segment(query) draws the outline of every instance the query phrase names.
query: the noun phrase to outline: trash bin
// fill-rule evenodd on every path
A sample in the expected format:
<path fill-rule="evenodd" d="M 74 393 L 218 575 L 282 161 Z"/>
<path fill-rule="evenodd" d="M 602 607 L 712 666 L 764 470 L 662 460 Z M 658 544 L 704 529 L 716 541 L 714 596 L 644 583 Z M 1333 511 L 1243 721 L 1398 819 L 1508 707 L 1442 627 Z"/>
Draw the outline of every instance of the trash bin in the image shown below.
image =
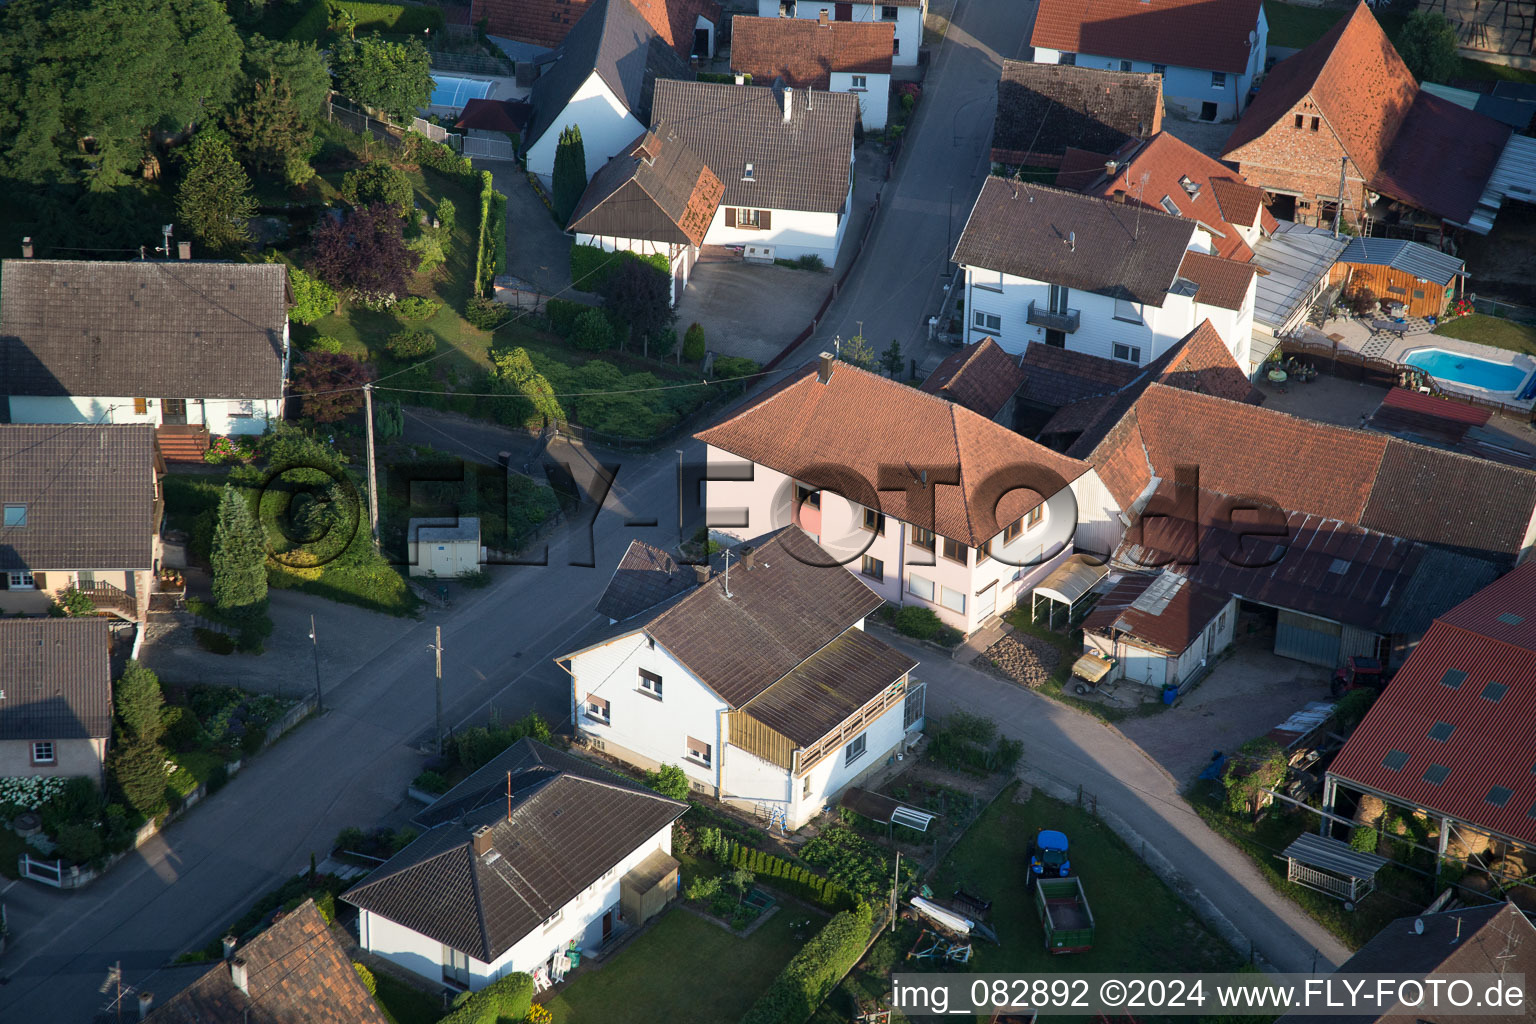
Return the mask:
<path fill-rule="evenodd" d="M 1172 706 L 1179 694 L 1178 688 L 1170 684 L 1164 687 L 1162 694 L 1163 704 Z"/>
<path fill-rule="evenodd" d="M 581 957 L 581 949 L 572 946 L 566 953 L 570 961 L 572 968 L 579 966 Z"/>

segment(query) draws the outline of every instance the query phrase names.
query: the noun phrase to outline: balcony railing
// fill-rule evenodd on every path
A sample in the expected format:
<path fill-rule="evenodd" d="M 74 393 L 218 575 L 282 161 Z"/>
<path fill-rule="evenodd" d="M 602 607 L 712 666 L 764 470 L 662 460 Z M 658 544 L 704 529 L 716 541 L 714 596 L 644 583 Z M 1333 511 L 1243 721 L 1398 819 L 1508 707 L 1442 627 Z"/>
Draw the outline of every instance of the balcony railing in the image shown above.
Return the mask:
<path fill-rule="evenodd" d="M 1080 310 L 1068 309 L 1064 313 L 1037 306 L 1032 300 L 1027 307 L 1027 322 L 1032 325 L 1062 331 L 1066 333 L 1074 333 L 1080 327 Z"/>
<path fill-rule="evenodd" d="M 134 597 L 121 589 L 101 581 L 80 581 L 75 585 L 75 589 L 89 597 L 98 609 L 122 612 L 132 617 L 136 614 L 137 605 Z"/>

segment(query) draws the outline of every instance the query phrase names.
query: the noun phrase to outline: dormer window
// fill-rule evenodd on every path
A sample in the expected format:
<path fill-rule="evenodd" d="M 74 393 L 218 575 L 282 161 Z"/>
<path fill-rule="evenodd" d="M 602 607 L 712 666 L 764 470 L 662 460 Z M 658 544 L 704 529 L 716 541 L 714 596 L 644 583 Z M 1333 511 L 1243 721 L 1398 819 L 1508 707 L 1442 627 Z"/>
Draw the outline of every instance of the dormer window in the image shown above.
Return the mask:
<path fill-rule="evenodd" d="M 27 506 L 22 504 L 6 504 L 4 508 L 3 526 L 8 529 L 27 526 Z"/>
<path fill-rule="evenodd" d="M 742 177 L 742 181 L 755 181 L 754 166 L 751 162 L 747 162 L 745 165 Z"/>

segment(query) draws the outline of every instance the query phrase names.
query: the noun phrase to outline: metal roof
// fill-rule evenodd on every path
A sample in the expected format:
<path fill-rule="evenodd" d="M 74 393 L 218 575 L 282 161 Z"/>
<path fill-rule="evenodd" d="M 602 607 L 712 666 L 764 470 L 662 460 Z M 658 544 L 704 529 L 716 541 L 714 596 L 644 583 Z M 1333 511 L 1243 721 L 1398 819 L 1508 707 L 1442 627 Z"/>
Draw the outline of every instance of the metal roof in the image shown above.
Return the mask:
<path fill-rule="evenodd" d="M 1283 857 L 1317 868 L 1355 879 L 1370 879 L 1382 867 L 1388 863 L 1388 859 L 1377 855 L 1354 850 L 1349 844 L 1339 840 L 1323 837 L 1310 832 L 1303 832 L 1284 852 Z"/>
<path fill-rule="evenodd" d="M 1108 573 L 1108 565 L 1086 554 L 1072 554 L 1035 588 L 1035 593 L 1070 605 L 1074 604 L 1094 588 Z"/>
<path fill-rule="evenodd" d="M 746 714 L 800 745 L 811 746 L 889 688 L 899 683 L 918 662 L 860 629 L 851 627 L 742 706 Z"/>
<path fill-rule="evenodd" d="M 1386 266 L 1444 286 L 1450 283 L 1456 276 L 1465 274 L 1465 261 L 1416 242 L 1401 239 L 1356 237 L 1352 239 L 1338 257 L 1338 262 Z"/>
<path fill-rule="evenodd" d="M 1510 136 L 1472 215 L 1466 226 L 1477 233 L 1485 235 L 1490 231 L 1498 211 L 1506 198 L 1536 203 L 1536 138 L 1515 133 Z"/>
<path fill-rule="evenodd" d="M 1319 280 L 1324 277 L 1348 244 L 1348 240 L 1335 237 L 1326 230 L 1281 220 L 1275 233 L 1254 245 L 1254 263 L 1262 270 L 1256 288 L 1254 320 L 1278 335 L 1285 331 L 1305 308 L 1308 296 Z"/>

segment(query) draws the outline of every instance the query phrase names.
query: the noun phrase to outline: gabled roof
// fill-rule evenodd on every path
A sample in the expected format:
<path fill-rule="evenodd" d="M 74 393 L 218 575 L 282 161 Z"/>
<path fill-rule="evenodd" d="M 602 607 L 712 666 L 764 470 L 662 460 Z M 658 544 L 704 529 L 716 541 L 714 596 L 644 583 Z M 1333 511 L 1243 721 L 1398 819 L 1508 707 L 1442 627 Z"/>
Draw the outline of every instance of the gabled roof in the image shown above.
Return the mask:
<path fill-rule="evenodd" d="M 506 800 L 492 800 L 455 821 L 433 827 L 343 895 L 348 902 L 486 963 L 494 960 L 687 810 L 687 805 L 617 780 L 603 781 L 570 771 L 547 773 L 535 768 L 541 776 L 533 785 L 522 785 L 514 772 L 510 816 Z M 490 851 L 477 857 L 472 848 L 473 832 L 482 826 L 490 828 Z"/>
<path fill-rule="evenodd" d="M 1336 777 L 1530 844 L 1536 844 L 1536 686 L 1536 566 L 1528 561 L 1438 618 L 1351 737 L 1329 769 Z M 1425 774 L 1435 764 L 1449 771 L 1438 783 Z M 1450 727 L 1448 737 L 1443 727 L 1430 734 L 1438 722 Z"/>
<path fill-rule="evenodd" d="M 3 685 L 0 689 L 0 740 L 58 740 L 104 738 L 110 735 L 112 711 L 108 629 L 104 618 L 0 619 L 0 665 L 4 665 Z"/>
<path fill-rule="evenodd" d="M 1059 189 L 991 177 L 987 178 L 963 230 L 953 258 L 964 267 L 990 270 L 1160 307 L 1173 285 L 1195 230 L 1195 223 L 1173 216 Z"/>
<path fill-rule="evenodd" d="M 1111 393 L 1128 384 L 1142 373 L 1142 369 L 1128 362 L 1109 359 L 1031 341 L 1020 360 L 1027 376 L 1019 398 L 1042 405 L 1061 407 L 1088 398 Z"/>
<path fill-rule="evenodd" d="M 1380 170 L 1370 179 L 1370 188 L 1437 216 L 1461 224 L 1469 223 L 1512 135 L 1509 127 L 1482 114 L 1465 111 L 1455 104 L 1420 90 Z"/>
<path fill-rule="evenodd" d="M 122 262 L 9 259 L 0 264 L 0 377 L 6 394 L 251 399 L 277 399 L 283 395 L 283 365 L 288 292 L 287 272 L 282 265 L 186 261 L 146 261 Z"/>
<path fill-rule="evenodd" d="M 825 24 L 802 18 L 766 18 L 737 15 L 733 17 L 730 61 L 733 72 L 748 74 L 758 83 L 770 83 L 780 77 L 788 86 L 829 90 L 832 73 L 891 74 L 895 23 L 880 21 L 830 21 Z"/>
<path fill-rule="evenodd" d="M 1194 302 L 1240 312 L 1246 303 L 1249 289 L 1257 273 L 1257 268 L 1246 262 L 1218 257 L 1192 250 L 1185 254 L 1179 269 L 1179 277 L 1195 284 Z"/>
<path fill-rule="evenodd" d="M 1252 34 L 1256 32 L 1261 0 L 1041 0 L 1035 19 L 1030 45 L 1070 52 L 1164 64 L 1172 66 L 1240 73 L 1248 66 Z"/>
<path fill-rule="evenodd" d="M 1026 375 L 1016 359 L 989 337 L 965 346 L 942 361 L 921 385 L 922 391 L 952 400 L 989 419 L 995 417 L 1022 385 Z"/>
<path fill-rule="evenodd" d="M 1401 239 L 1356 237 L 1351 239 L 1338 258 L 1338 262 L 1384 266 L 1399 270 L 1433 282 L 1443 287 L 1465 272 L 1465 262 L 1454 256 L 1415 242 Z"/>
<path fill-rule="evenodd" d="M 668 243 L 700 245 L 714 215 L 725 187 L 697 155 L 676 139 L 661 140 L 654 132 L 647 132 L 604 165 L 589 183 L 571 219 L 568 231 Z"/>
<path fill-rule="evenodd" d="M 692 78 L 688 65 L 656 31 L 629 0 L 594 0 L 564 41 L 558 60 L 535 81 L 530 97 L 533 113 L 524 136 L 526 145 L 531 146 L 550 130 L 558 131 L 566 125 L 565 110 L 576 93 L 594 73 L 642 124 L 649 120 L 656 80 L 666 78 Z"/>
<path fill-rule="evenodd" d="M 728 581 L 719 575 L 669 606 L 643 626 L 643 630 L 732 707 L 741 708 L 797 668 L 881 605 L 884 601 L 799 529 L 793 526 L 781 529 L 755 548 L 751 561 L 732 564 Z"/>
<path fill-rule="evenodd" d="M 639 540 L 632 540 L 596 607 L 598 613 L 614 621 L 624 621 L 650 609 L 696 585 L 697 578 L 691 566 L 679 566 L 668 552 Z"/>
<path fill-rule="evenodd" d="M 1201 585 L 1175 573 L 1149 574 L 1127 573 L 1100 598 L 1082 622 L 1083 630 L 1102 634 L 1125 633 L 1146 644 L 1152 645 L 1177 657 L 1185 651 L 1231 600 L 1230 595 Z"/>
<path fill-rule="evenodd" d="M 460 128 L 507 132 L 522 132 L 532 115 L 532 106 L 526 102 L 510 100 L 496 100 L 481 98 L 469 98 L 465 102 L 461 115 L 455 126 Z"/>
<path fill-rule="evenodd" d="M 1146 138 L 1160 129 L 1163 103 L 1162 77 L 1156 74 L 1111 71 L 1091 68 L 1003 59 L 992 140 L 993 162 L 1026 163 L 1032 154 L 1064 155 L 1069 148 L 1109 154 L 1130 140 Z"/>
<path fill-rule="evenodd" d="M 515 793 L 543 783 L 556 774 L 565 772 L 611 784 L 640 788 L 636 783 L 595 763 L 528 738 L 514 743 L 414 816 L 411 822 L 423 828 L 430 828 L 459 819 L 492 803 L 498 803 L 505 809 L 508 772 L 513 775 Z"/>
<path fill-rule="evenodd" d="M 724 205 L 811 212 L 836 212 L 848 196 L 854 127 L 860 113 L 856 95 L 701 82 L 666 80 L 657 83 L 650 127 L 665 141 L 679 140 L 699 155 L 724 184 Z M 782 104 L 787 91 L 792 117 L 785 121 Z M 750 162 L 754 176 L 746 181 L 745 170 Z"/>
<path fill-rule="evenodd" d="M 850 628 L 748 702 L 741 710 L 798 745 L 810 747 L 898 681 L 918 665 L 916 660 L 858 628 Z"/>
<path fill-rule="evenodd" d="M 593 4 L 593 0 L 484 0 L 475 10 L 488 21 L 488 33 L 548 48 L 558 46 Z M 669 47 L 684 59 L 693 51 L 695 27 L 700 16 L 718 28 L 722 17 L 720 5 L 713 0 L 635 0 L 635 7 Z"/>
<path fill-rule="evenodd" d="M 0 527 L 0 571 L 151 569 L 153 562 L 153 541 L 156 529 L 155 431 L 151 425 L 0 425 L 0 502 L 27 506 L 24 525 Z"/>
<path fill-rule="evenodd" d="M 931 520 L 936 533 L 974 547 L 991 540 L 1007 525 L 1050 497 L 1010 488 L 1033 473 L 1046 486 L 1059 490 L 1088 471 L 1088 465 L 1053 452 L 966 408 L 843 362 L 834 362 L 827 382 L 819 380 L 817 363 L 808 364 L 722 422 L 694 435 L 708 444 L 813 485 L 824 486 L 905 522 L 926 526 L 931 516 L 907 491 L 876 488 L 905 488 L 917 472 L 926 473 L 933 483 Z M 943 480 L 958 480 L 958 486 L 940 485 Z"/>
<path fill-rule="evenodd" d="M 390 1021 L 366 989 L 340 941 L 334 935 L 311 899 L 275 919 L 269 927 L 236 950 L 235 956 L 246 963 L 248 991 L 242 992 L 232 981 L 230 963 L 218 962 L 190 986 L 149 1013 L 147 1024 L 381 1024 Z"/>

